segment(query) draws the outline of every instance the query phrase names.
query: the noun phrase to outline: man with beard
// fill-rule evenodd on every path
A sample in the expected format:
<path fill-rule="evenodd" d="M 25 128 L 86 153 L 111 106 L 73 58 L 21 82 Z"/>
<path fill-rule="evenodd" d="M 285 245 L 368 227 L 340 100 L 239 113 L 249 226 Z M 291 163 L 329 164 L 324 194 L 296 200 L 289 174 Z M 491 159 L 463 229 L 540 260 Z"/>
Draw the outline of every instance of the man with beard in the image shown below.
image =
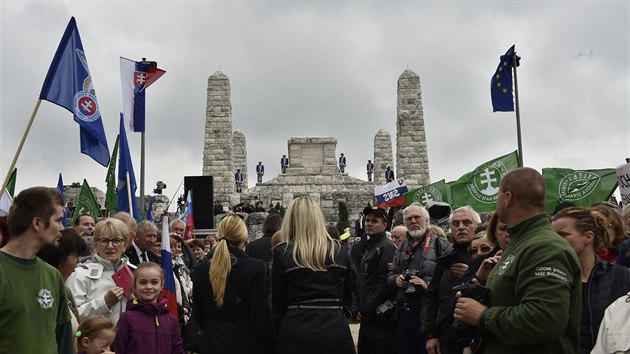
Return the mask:
<path fill-rule="evenodd" d="M 361 242 L 364 251 L 357 271 L 359 299 L 359 313 L 357 317 L 361 322 L 359 331 L 358 346 L 358 354 L 387 354 L 394 353 L 394 329 L 389 320 L 393 310 L 377 312 L 377 308 L 388 301 L 393 293 L 392 288 L 388 286 L 387 281 L 388 274 L 396 247 L 386 235 L 385 231 L 387 227 L 387 214 L 384 209 L 376 207 L 372 208 L 368 207 L 363 210 L 367 240 Z"/>
<path fill-rule="evenodd" d="M 438 262 L 433 278 L 428 288 L 425 323 L 425 331 L 427 339 L 426 346 L 428 354 L 461 354 L 466 346 L 470 345 L 469 340 L 463 341 L 457 336 L 453 327 L 453 306 L 452 302 L 457 292 L 453 287 L 462 284 L 462 279 L 468 268 L 467 261 L 471 259 L 468 249 L 470 243 L 475 233 L 475 229 L 481 221 L 478 213 L 471 206 L 462 206 L 451 213 L 450 222 L 452 237 L 454 241 L 453 249 L 449 254 L 452 262 Z"/>
<path fill-rule="evenodd" d="M 57 247 L 64 227 L 62 223 L 63 215 L 63 199 L 55 188 L 33 187 L 24 190 L 18 194 L 10 208 L 8 216 L 8 222 L 11 232 L 11 236 L 8 242 L 0 251 L 0 344 L 0 353 L 32 353 L 45 354 L 60 353 L 67 354 L 74 353 L 73 349 L 71 320 L 68 304 L 68 298 L 62 277 L 58 270 L 36 256 L 37 252 L 48 246 Z"/>
<path fill-rule="evenodd" d="M 489 307 L 469 298 L 460 297 L 456 305 L 455 319 L 479 328 L 481 337 L 479 353 L 491 354 L 508 353 L 534 354 L 549 353 L 579 353 L 582 288 L 582 271 L 577 256 L 572 247 L 553 230 L 545 210 L 545 186 L 543 178 L 536 170 L 529 168 L 519 168 L 508 173 L 502 178 L 496 204 L 496 212 L 509 229 L 510 243 L 493 269 L 486 283 L 491 292 Z"/>
<path fill-rule="evenodd" d="M 431 233 L 428 229 L 429 217 L 428 211 L 418 203 L 414 203 L 403 210 L 403 218 L 407 231 L 394 256 L 393 267 L 388 277 L 388 284 L 397 290 L 396 305 L 398 314 L 396 326 L 396 344 L 397 354 L 415 354 L 426 353 L 426 341 L 423 329 L 423 324 L 426 301 L 426 293 L 436 267 L 437 257 L 450 252 L 452 248 L 448 241 Z M 397 226 L 392 232 L 392 237 L 396 229 L 406 229 L 402 226 Z"/>

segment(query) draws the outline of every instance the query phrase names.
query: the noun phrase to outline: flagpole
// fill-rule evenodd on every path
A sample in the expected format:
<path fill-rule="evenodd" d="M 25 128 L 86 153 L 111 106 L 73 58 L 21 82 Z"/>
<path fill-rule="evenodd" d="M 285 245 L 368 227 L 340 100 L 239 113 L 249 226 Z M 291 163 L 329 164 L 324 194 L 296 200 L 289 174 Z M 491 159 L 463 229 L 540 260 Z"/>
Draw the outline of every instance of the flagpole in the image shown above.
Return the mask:
<path fill-rule="evenodd" d="M 129 172 L 126 172 L 126 181 L 128 198 L 129 206 L 129 211 L 133 218 L 134 214 L 132 208 L 133 208 L 131 190 L 131 188 Z"/>
<path fill-rule="evenodd" d="M 30 130 L 35 117 L 37 113 L 42 100 L 38 98 L 26 128 L 24 132 L 19 145 L 12 161 L 11 165 L 5 178 L 2 187 L 0 191 L 4 191 L 8 184 L 11 175 L 14 169 L 24 144 L 27 136 Z"/>
<path fill-rule="evenodd" d="M 140 182 L 140 209 L 141 207 L 144 211 L 144 191 L 145 169 L 145 131 L 141 131 L 141 161 Z"/>
<path fill-rule="evenodd" d="M 515 109 L 517 130 L 518 152 L 518 163 L 519 167 L 523 167 L 523 158 L 522 145 L 521 132 L 520 119 L 519 98 L 518 94 L 517 73 L 517 68 L 519 64 L 520 57 L 517 56 L 515 50 L 513 58 L 514 83 L 515 105 Z"/>

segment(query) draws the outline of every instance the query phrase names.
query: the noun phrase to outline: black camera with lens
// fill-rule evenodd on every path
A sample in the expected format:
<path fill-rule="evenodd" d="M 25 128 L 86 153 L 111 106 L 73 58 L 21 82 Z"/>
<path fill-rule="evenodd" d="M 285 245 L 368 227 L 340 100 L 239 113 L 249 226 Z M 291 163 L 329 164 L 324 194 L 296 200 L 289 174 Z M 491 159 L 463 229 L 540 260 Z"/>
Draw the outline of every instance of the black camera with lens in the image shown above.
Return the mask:
<path fill-rule="evenodd" d="M 404 281 L 409 282 L 412 276 L 419 276 L 420 274 L 419 270 L 415 269 L 408 269 L 402 274 Z M 405 290 L 405 295 L 408 296 L 416 296 L 417 291 L 416 290 L 416 286 L 414 285 L 409 285 Z"/>
<path fill-rule="evenodd" d="M 490 289 L 486 288 L 486 287 L 469 282 L 454 286 L 453 289 L 459 291 L 462 297 L 471 298 L 485 305 L 489 304 L 490 298 Z M 457 342 L 461 344 L 468 345 L 472 342 L 475 337 L 476 328 L 462 322 L 455 320 L 453 327 L 456 332 Z"/>
<path fill-rule="evenodd" d="M 389 320 L 393 314 L 395 306 L 393 302 L 389 300 L 388 300 L 380 304 L 376 309 L 376 314 L 377 318 L 379 318 L 383 320 Z"/>

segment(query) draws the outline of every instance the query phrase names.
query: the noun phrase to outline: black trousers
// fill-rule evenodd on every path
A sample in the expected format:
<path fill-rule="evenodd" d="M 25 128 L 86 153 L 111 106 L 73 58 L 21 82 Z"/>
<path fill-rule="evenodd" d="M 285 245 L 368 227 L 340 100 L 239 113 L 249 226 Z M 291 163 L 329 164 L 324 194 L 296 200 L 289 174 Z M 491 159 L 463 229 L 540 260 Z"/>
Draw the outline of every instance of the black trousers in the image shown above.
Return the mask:
<path fill-rule="evenodd" d="M 395 327 L 383 321 L 376 319 L 371 320 L 363 319 L 360 325 L 358 343 L 358 354 L 395 354 Z"/>

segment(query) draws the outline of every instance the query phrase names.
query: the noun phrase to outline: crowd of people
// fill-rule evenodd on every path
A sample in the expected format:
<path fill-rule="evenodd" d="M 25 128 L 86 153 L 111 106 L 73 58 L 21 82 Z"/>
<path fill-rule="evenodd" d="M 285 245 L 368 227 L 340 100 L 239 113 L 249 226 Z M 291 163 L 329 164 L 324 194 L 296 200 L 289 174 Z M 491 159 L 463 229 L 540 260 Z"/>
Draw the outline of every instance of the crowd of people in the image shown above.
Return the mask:
<path fill-rule="evenodd" d="M 250 236 L 242 214 L 224 213 L 212 238 L 184 240 L 185 223 L 177 219 L 168 224 L 173 277 L 166 277 L 160 260 L 159 229 L 151 220 L 136 222 L 130 214 L 122 212 L 98 221 L 89 215 L 80 215 L 72 227 L 63 228 L 63 199 L 54 189 L 39 187 L 24 189 L 14 200 L 8 216 L 0 218 L 0 353 L 277 353 L 442 354 L 495 353 L 630 353 L 630 337 L 626 317 L 630 310 L 630 237 L 630 209 L 605 201 L 587 208 L 561 204 L 550 217 L 545 212 L 545 186 L 541 175 L 533 169 L 519 168 L 502 177 L 495 213 L 481 214 L 466 205 L 450 212 L 448 234 L 433 224 L 426 208 L 415 202 L 402 210 L 402 225 L 391 225 L 388 211 L 374 206 L 363 209 L 352 230 L 339 230 L 328 225 L 316 201 L 307 195 L 294 199 L 282 215 L 274 210 L 266 216 L 260 238 Z M 166 279 L 174 279 L 177 299 L 177 317 L 163 295 Z M 358 340 L 355 344 L 348 324 L 359 323 Z"/>

